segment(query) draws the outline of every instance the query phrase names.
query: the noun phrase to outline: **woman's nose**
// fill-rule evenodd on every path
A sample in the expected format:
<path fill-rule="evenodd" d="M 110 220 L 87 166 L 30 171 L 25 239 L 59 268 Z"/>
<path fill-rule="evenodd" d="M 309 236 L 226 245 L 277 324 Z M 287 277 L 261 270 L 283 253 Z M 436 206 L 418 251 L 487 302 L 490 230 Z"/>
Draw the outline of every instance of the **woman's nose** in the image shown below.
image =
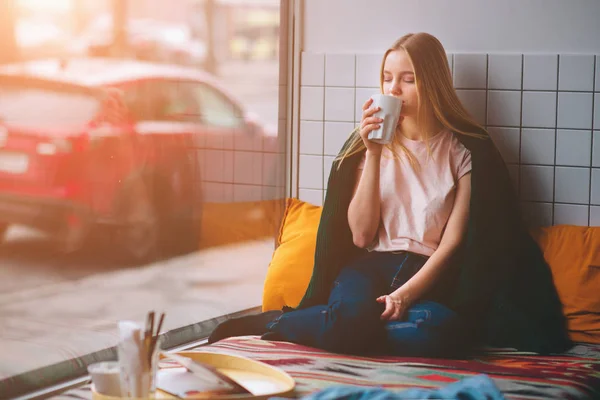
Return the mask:
<path fill-rule="evenodd" d="M 387 94 L 394 96 L 400 96 L 402 93 L 401 88 L 395 85 L 391 87 L 390 86 L 389 93 Z"/>

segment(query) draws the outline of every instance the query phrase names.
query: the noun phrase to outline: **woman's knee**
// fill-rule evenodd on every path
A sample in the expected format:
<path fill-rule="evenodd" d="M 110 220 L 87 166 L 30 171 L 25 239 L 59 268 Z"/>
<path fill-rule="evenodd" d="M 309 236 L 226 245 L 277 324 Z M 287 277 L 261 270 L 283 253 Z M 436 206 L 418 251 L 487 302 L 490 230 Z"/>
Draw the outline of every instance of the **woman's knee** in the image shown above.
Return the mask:
<path fill-rule="evenodd" d="M 393 355 L 420 356 L 445 356 L 462 350 L 460 338 L 460 319 L 456 313 L 441 304 L 433 302 L 420 302 L 409 309 L 406 316 L 400 321 L 389 322 L 386 326 L 387 339 L 389 350 Z"/>
<path fill-rule="evenodd" d="M 382 334 L 383 330 L 383 322 L 380 320 L 380 316 L 383 311 L 383 307 L 373 299 L 369 302 L 362 299 L 345 299 L 330 305 L 327 311 L 328 324 L 322 338 L 323 340 L 322 347 L 326 350 L 344 353 L 358 353 L 365 352 L 373 340 L 377 340 L 376 336 Z"/>
<path fill-rule="evenodd" d="M 430 301 L 423 301 L 414 305 L 407 311 L 406 320 L 417 324 L 418 326 L 436 328 L 444 328 L 453 324 L 458 320 L 458 316 L 454 311 L 439 303 Z"/>

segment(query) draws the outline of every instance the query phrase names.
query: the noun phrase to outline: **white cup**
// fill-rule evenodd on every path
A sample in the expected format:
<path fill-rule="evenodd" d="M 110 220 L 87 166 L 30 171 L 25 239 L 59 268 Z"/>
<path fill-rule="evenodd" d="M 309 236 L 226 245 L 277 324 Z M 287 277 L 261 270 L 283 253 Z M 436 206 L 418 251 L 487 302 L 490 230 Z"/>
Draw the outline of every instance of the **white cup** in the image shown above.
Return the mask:
<path fill-rule="evenodd" d="M 90 374 L 95 391 L 100 394 L 107 396 L 121 397 L 122 390 L 121 392 L 120 369 L 118 361 L 109 361 L 107 362 L 100 362 L 92 364 L 88 366 L 88 373 Z"/>
<path fill-rule="evenodd" d="M 392 142 L 400 115 L 402 106 L 402 100 L 399 98 L 394 96 L 382 94 L 377 94 L 372 96 L 373 102 L 370 108 L 381 107 L 380 111 L 376 112 L 373 116 L 381 118 L 384 120 L 380 123 L 380 128 L 372 131 L 368 134 L 368 139 L 379 144 L 388 144 Z"/>

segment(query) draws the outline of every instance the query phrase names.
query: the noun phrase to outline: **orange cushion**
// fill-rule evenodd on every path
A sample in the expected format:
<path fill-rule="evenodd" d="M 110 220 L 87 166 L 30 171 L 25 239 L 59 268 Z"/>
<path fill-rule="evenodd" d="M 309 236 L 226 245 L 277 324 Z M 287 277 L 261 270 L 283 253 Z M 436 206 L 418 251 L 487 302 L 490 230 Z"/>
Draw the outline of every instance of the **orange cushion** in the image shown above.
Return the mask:
<path fill-rule="evenodd" d="M 281 225 L 279 235 L 277 240 L 278 246 L 274 252 L 272 260 L 269 266 L 264 286 L 262 306 L 263 311 L 272 310 L 280 310 L 284 306 L 296 307 L 304 295 L 312 274 L 316 242 L 316 236 L 321 214 L 322 208 L 299 200 L 290 198 L 286 202 L 286 208 Z"/>
<path fill-rule="evenodd" d="M 596 343 L 600 343 L 600 227 L 586 227 L 561 225 L 557 226 L 540 228 L 533 233 L 540 246 L 551 269 L 556 288 L 563 305 L 563 310 L 568 322 L 569 335 L 572 340 Z"/>
<path fill-rule="evenodd" d="M 200 228 L 200 248 L 215 247 L 265 238 L 272 238 L 276 233 L 279 227 L 279 222 L 285 206 L 284 199 L 269 200 L 249 202 L 213 203 L 204 203 L 203 207 L 202 222 Z"/>

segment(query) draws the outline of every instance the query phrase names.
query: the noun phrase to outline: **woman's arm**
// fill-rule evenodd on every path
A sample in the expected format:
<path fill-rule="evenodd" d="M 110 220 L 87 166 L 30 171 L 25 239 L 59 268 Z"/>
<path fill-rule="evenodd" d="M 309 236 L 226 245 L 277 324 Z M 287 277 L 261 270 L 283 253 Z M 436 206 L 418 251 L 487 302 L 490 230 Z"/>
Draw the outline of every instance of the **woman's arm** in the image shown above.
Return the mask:
<path fill-rule="evenodd" d="M 363 249 L 371 244 L 379 227 L 380 217 L 380 193 L 379 189 L 380 173 L 380 163 L 383 146 L 368 139 L 369 133 L 375 129 L 380 128 L 381 118 L 373 116 L 381 107 L 369 108 L 373 102 L 372 97 L 364 103 L 362 108 L 363 112 L 359 134 L 366 148 L 366 157 L 363 170 L 359 174 L 347 215 L 349 224 L 353 237 L 354 244 Z"/>
<path fill-rule="evenodd" d="M 382 296 L 376 300 L 380 302 L 386 302 L 386 309 L 382 315 L 382 319 L 398 319 L 410 304 L 422 297 L 425 293 L 436 281 L 459 247 L 466 233 L 469 214 L 471 191 L 471 174 L 467 173 L 458 181 L 455 201 L 446 227 L 439 245 L 437 249 L 418 272 L 402 286 L 388 296 Z"/>
<path fill-rule="evenodd" d="M 381 153 L 367 151 L 364 167 L 358 178 L 353 197 L 348 209 L 348 220 L 350 228 L 352 232 L 354 244 L 360 248 L 364 248 L 371 244 L 378 230 L 380 219 L 380 192 L 379 188 L 380 176 L 380 167 Z"/>

